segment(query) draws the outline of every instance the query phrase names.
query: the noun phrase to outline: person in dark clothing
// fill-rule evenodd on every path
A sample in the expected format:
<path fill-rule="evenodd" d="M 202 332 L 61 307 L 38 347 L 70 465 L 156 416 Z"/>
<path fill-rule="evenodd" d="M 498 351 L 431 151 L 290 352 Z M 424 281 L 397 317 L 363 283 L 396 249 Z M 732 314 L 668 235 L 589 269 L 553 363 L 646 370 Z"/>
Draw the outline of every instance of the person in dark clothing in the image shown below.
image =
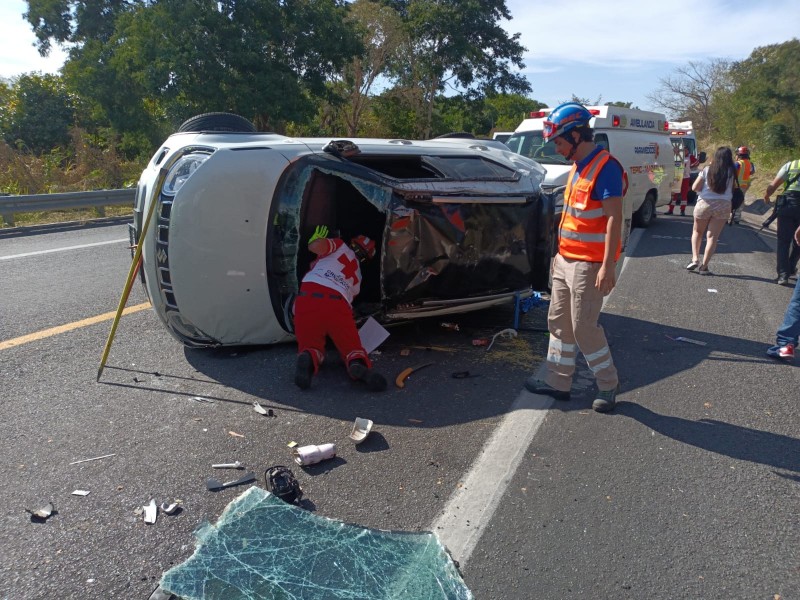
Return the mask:
<path fill-rule="evenodd" d="M 772 182 L 768 186 L 765 192 L 764 201 L 770 203 L 770 196 L 783 184 L 782 193 L 776 198 L 777 230 L 777 284 L 782 285 L 789 285 L 789 277 L 797 275 L 797 266 L 800 259 L 800 247 L 794 238 L 795 232 L 800 225 L 800 159 L 796 159 L 783 165 Z"/>

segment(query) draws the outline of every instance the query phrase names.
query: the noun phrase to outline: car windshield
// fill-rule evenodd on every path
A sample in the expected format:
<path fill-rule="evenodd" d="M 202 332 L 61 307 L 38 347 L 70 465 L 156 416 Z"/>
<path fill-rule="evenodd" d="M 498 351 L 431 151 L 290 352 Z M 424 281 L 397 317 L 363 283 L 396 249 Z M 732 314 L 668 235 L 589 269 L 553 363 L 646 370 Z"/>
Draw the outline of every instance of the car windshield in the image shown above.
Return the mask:
<path fill-rule="evenodd" d="M 514 152 L 533 159 L 542 164 L 570 164 L 570 162 L 556 152 L 555 146 L 552 140 L 545 142 L 541 131 L 516 132 L 504 143 Z"/>

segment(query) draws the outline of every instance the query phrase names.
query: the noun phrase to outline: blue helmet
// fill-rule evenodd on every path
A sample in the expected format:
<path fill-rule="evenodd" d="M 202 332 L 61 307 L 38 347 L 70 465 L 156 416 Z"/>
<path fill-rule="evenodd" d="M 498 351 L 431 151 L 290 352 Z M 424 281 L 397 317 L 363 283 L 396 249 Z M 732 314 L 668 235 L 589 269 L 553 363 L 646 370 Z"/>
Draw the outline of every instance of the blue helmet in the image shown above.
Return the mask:
<path fill-rule="evenodd" d="M 560 105 L 555 108 L 544 122 L 543 127 L 543 137 L 548 141 L 552 138 L 563 134 L 575 128 L 583 126 L 588 126 L 590 121 L 593 116 L 583 105 L 575 102 L 568 102 Z"/>

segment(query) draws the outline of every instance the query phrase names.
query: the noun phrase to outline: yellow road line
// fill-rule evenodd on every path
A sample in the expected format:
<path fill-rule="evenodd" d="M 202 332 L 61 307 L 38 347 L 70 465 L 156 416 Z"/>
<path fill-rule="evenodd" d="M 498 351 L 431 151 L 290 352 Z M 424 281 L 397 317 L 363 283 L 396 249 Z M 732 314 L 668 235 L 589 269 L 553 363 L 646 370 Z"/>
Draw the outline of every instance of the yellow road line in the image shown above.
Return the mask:
<path fill-rule="evenodd" d="M 82 320 L 55 327 L 19 337 L 0 342 L 0 351 L 10 348 L 46 338 L 105 321 L 114 319 L 117 311 L 113 311 Z M 126 315 L 135 313 L 150 308 L 151 304 L 147 302 L 133 306 L 124 309 L 122 314 Z"/>

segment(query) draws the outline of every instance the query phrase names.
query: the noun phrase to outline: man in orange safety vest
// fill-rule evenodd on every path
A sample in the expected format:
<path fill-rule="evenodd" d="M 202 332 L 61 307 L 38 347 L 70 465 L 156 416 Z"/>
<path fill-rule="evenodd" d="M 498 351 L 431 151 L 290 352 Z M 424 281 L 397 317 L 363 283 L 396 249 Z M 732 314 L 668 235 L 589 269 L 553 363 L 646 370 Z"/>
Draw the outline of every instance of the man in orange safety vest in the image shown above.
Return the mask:
<path fill-rule="evenodd" d="M 604 298 L 616 285 L 615 267 L 621 252 L 621 225 L 623 217 L 623 197 L 627 187 L 627 177 L 621 164 L 606 150 L 594 143 L 590 121 L 593 115 L 581 104 L 569 102 L 555 108 L 544 123 L 543 135 L 547 141 L 553 140 L 556 152 L 567 159 L 575 161 L 569 175 L 564 197 L 564 206 L 559 227 L 559 248 L 552 265 L 552 287 L 548 318 L 548 327 L 550 334 L 545 376 L 542 381 L 534 375 L 525 381 L 525 387 L 533 393 L 547 395 L 559 400 L 569 400 L 578 349 L 582 353 L 596 379 L 598 391 L 591 407 L 598 412 L 608 412 L 614 408 L 619 387 L 619 381 L 604 331 L 598 322 Z"/>

